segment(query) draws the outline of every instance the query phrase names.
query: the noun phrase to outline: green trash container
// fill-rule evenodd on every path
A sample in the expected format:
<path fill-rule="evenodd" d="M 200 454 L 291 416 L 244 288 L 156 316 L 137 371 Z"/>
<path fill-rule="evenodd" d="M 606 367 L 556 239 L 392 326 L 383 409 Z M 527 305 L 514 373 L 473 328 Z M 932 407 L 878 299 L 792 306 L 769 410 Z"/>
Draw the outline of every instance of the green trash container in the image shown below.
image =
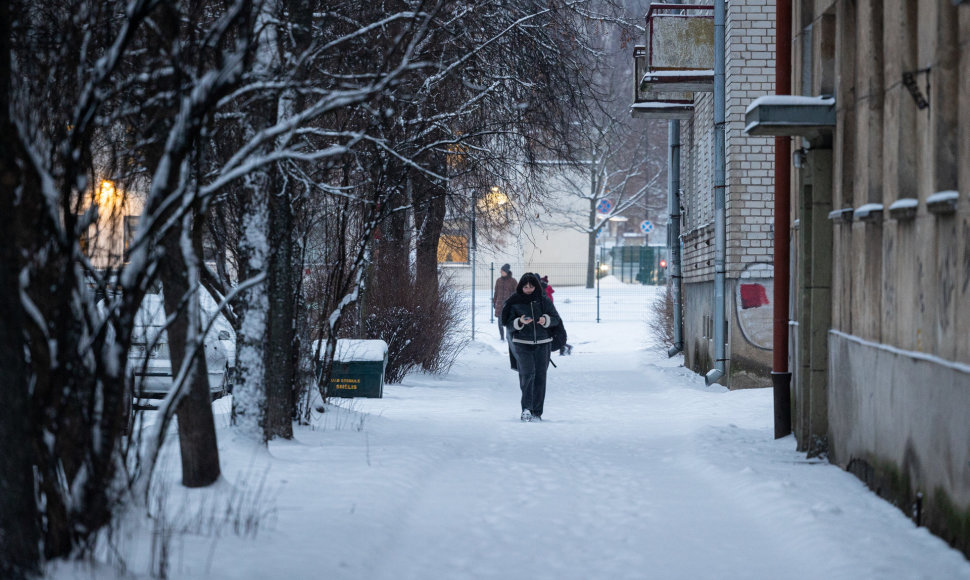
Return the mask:
<path fill-rule="evenodd" d="M 382 340 L 338 339 L 330 380 L 326 390 L 326 395 L 347 398 L 359 397 L 368 398 L 382 398 L 385 368 L 387 363 L 387 344 Z"/>

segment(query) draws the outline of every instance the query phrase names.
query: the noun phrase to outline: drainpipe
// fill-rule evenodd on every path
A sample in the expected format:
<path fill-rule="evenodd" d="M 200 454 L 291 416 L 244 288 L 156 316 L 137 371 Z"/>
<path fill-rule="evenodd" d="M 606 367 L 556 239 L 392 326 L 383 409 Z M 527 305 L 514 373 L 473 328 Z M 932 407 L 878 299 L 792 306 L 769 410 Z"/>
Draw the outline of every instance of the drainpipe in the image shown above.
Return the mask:
<path fill-rule="evenodd" d="M 680 241 L 680 145 L 680 120 L 670 120 L 668 124 L 668 142 L 669 146 L 668 165 L 668 201 L 669 219 L 667 231 L 668 235 L 668 252 L 670 259 L 671 286 L 673 309 L 673 317 L 674 345 L 668 351 L 668 357 L 672 357 L 683 351 L 684 344 L 683 337 L 681 281 L 682 279 Z"/>
<path fill-rule="evenodd" d="M 788 348 L 790 259 L 790 213 L 791 143 L 789 137 L 776 137 L 774 165 L 775 221 L 774 225 L 773 338 L 773 363 L 771 376 L 773 388 L 774 414 L 774 433 L 776 439 L 784 437 L 792 432 L 791 404 L 791 384 L 792 374 L 788 368 Z M 776 0 L 776 95 L 787 95 L 791 93 L 791 73 L 792 13 L 791 0 Z"/>
<path fill-rule="evenodd" d="M 714 187 L 715 232 L 714 322 L 714 367 L 705 376 L 706 385 L 710 385 L 719 381 L 726 373 L 726 354 L 725 343 L 726 339 L 725 290 L 726 230 L 725 201 L 726 193 L 725 154 L 725 0 L 716 0 L 714 4 Z"/>

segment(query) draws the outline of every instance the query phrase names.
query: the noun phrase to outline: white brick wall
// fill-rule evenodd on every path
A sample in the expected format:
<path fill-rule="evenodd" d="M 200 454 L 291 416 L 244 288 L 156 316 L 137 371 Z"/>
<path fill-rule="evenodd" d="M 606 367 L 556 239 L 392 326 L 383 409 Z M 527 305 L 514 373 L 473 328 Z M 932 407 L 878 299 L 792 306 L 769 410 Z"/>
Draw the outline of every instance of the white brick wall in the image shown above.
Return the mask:
<path fill-rule="evenodd" d="M 756 0 L 732 0 L 728 5 L 726 33 L 726 174 L 728 186 L 726 201 L 727 243 L 727 276 L 737 278 L 749 264 L 771 262 L 773 242 L 773 138 L 750 137 L 744 134 L 744 110 L 756 97 L 774 93 L 775 34 L 774 29 L 774 4 Z M 683 229 L 685 283 L 711 280 L 714 271 L 713 210 L 713 93 L 695 94 L 695 114 L 690 121 L 682 122 L 682 202 L 685 206 Z"/>

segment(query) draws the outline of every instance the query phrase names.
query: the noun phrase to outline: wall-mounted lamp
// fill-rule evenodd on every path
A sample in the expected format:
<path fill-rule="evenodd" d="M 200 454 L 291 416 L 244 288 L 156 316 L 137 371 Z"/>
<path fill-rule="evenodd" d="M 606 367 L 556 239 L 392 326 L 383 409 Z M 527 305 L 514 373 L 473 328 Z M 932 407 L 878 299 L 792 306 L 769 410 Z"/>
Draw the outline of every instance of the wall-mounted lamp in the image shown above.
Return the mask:
<path fill-rule="evenodd" d="M 800 148 L 792 152 L 792 162 L 794 167 L 799 168 L 804 167 L 807 163 L 807 150 L 804 148 Z"/>

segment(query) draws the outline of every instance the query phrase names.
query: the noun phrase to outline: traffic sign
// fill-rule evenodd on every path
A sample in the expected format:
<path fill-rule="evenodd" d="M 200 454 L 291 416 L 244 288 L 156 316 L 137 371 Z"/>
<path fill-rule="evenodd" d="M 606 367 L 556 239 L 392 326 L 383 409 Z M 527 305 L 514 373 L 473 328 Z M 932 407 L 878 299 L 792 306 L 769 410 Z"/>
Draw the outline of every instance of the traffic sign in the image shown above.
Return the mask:
<path fill-rule="evenodd" d="M 599 201 L 597 205 L 597 211 L 600 213 L 605 214 L 609 213 L 612 208 L 612 200 L 603 198 Z"/>
<path fill-rule="evenodd" d="M 655 228 L 651 221 L 645 220 L 640 223 L 640 228 L 643 233 L 648 234 Z"/>

